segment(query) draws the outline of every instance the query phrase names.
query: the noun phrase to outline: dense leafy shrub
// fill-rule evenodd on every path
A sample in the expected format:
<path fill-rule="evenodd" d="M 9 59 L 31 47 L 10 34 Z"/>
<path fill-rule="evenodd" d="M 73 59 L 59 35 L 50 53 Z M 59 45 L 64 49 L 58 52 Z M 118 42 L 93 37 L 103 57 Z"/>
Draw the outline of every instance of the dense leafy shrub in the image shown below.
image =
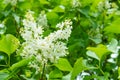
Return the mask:
<path fill-rule="evenodd" d="M 0 0 L 0 80 L 116 80 L 120 79 L 120 57 L 119 53 L 120 45 L 120 39 L 119 41 L 120 35 L 120 0 Z"/>

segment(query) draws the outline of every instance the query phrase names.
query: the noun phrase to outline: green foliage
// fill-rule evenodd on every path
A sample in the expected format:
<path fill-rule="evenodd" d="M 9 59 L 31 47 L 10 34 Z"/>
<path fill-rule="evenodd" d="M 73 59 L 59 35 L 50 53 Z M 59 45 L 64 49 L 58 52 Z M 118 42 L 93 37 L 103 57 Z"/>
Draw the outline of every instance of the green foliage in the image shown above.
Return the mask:
<path fill-rule="evenodd" d="M 13 0 L 0 0 L 0 80 L 43 80 L 47 78 L 47 80 L 77 80 L 80 76 L 80 80 L 94 80 L 92 79 L 101 80 L 116 80 L 120 79 L 120 24 L 120 0 L 14 0 L 18 2 L 12 2 Z M 69 54 L 52 64 L 49 60 L 45 63 L 44 67 L 38 66 L 40 67 L 36 69 L 41 69 L 41 72 L 37 73 L 35 73 L 35 69 L 32 68 L 27 66 L 34 58 L 23 59 L 16 51 L 20 49 L 19 48 L 20 44 L 24 42 L 25 41 L 21 38 L 21 34 L 20 30 L 23 26 L 23 20 L 27 11 L 33 11 L 34 13 L 33 15 L 36 20 L 38 16 L 42 11 L 45 15 L 46 14 L 48 24 L 49 25 L 44 28 L 44 32 L 43 35 L 46 36 L 50 34 L 55 30 L 57 30 L 56 25 L 58 23 L 63 21 L 67 19 L 70 19 L 73 23 L 72 25 L 73 27 L 71 35 L 66 43 L 68 48 Z M 41 64 L 35 63 L 33 64 L 37 64 L 39 65 L 43 64 L 41 61 Z M 44 22 L 46 21 L 42 20 L 44 24 Z M 21 53 L 21 49 L 19 52 Z M 65 42 L 64 39 L 63 42 Z"/>

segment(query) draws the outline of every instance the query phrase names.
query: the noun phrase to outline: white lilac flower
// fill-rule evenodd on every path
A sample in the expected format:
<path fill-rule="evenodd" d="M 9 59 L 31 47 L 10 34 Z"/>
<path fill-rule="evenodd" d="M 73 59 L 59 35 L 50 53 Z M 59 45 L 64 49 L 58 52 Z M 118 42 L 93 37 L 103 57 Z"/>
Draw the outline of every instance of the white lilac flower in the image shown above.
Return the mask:
<path fill-rule="evenodd" d="M 105 2 L 105 9 L 107 9 L 111 8 L 111 2 L 110 4 L 109 0 L 105 0 L 104 4 Z"/>
<path fill-rule="evenodd" d="M 16 5 L 18 0 L 4 0 L 3 3 L 6 4 L 12 4 L 10 5 L 15 6 Z"/>
<path fill-rule="evenodd" d="M 75 8 L 81 6 L 81 2 L 80 4 L 79 0 L 72 0 L 72 6 Z"/>
<path fill-rule="evenodd" d="M 42 11 L 40 15 L 39 13 L 38 21 L 37 19 L 38 23 L 39 26 L 48 27 L 46 14 L 43 12 Z"/>
<path fill-rule="evenodd" d="M 80 72 L 82 73 L 78 75 L 76 79 L 77 80 L 84 80 L 85 75 L 86 76 L 90 76 L 90 74 L 89 73 L 82 71 L 84 72 Z"/>
<path fill-rule="evenodd" d="M 0 28 L 4 28 L 4 24 L 0 24 Z"/>
<path fill-rule="evenodd" d="M 2 22 L 0 25 L 0 34 L 4 34 L 6 30 L 6 28 L 4 24 Z"/>
<path fill-rule="evenodd" d="M 113 54 L 111 54 L 111 58 L 115 58 L 114 59 L 118 57 L 119 54 L 115 53 Z"/>
<path fill-rule="evenodd" d="M 99 2 L 98 7 L 98 9 L 101 13 L 101 11 L 106 10 L 106 14 L 112 14 L 116 12 L 117 12 L 118 8 L 118 6 L 114 3 L 108 1 L 110 0 L 107 0 Z"/>
<path fill-rule="evenodd" d="M 33 15 L 32 17 L 33 12 L 32 11 L 28 11 L 26 15 L 25 14 L 25 19 L 23 21 L 23 27 L 24 25 L 23 29 L 22 27 L 20 32 L 22 37 L 22 38 L 26 41 L 22 43 L 21 48 L 22 48 L 20 52 L 22 52 L 19 54 L 23 57 L 21 58 L 26 58 L 34 56 L 35 57 L 35 61 L 34 59 L 33 61 L 29 63 L 29 66 L 35 68 L 38 73 L 40 69 L 37 68 L 39 68 L 45 64 L 47 64 L 47 62 L 48 60 L 52 62 L 52 63 L 56 62 L 59 58 L 60 57 L 66 56 L 68 53 L 66 43 L 62 42 L 62 40 L 68 40 L 69 36 L 70 37 L 72 26 L 71 27 L 72 23 L 70 20 L 65 20 L 65 22 L 60 23 L 56 26 L 58 29 L 59 30 L 55 31 L 54 32 L 49 34 L 48 36 L 44 37 L 43 36 L 43 30 L 45 26 L 48 26 L 46 20 L 47 20 L 45 15 L 43 16 L 41 16 L 41 13 L 40 16 L 42 17 L 38 17 L 38 19 L 37 20 L 41 20 L 40 21 L 38 21 L 39 22 L 35 21 Z M 44 22 L 45 19 L 45 23 L 42 23 Z M 43 20 L 42 22 L 41 19 L 42 20 Z M 19 50 L 18 51 L 19 53 Z"/>
<path fill-rule="evenodd" d="M 112 58 L 111 58 L 107 60 L 108 62 L 112 63 L 116 63 L 114 59 Z"/>
<path fill-rule="evenodd" d="M 104 3 L 103 2 L 99 2 L 98 7 L 98 8 L 99 11 L 103 11 L 104 9 Z"/>
<path fill-rule="evenodd" d="M 105 9 L 110 9 L 111 7 L 111 2 L 110 4 L 109 0 L 104 0 L 106 1 L 100 1 L 98 5 L 98 9 L 99 11 L 103 11 Z"/>

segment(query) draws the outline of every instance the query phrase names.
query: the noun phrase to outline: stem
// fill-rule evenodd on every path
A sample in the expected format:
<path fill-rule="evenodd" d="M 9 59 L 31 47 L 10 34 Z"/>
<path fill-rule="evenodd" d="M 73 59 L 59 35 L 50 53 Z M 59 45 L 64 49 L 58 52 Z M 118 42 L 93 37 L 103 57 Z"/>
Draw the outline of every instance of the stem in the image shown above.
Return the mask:
<path fill-rule="evenodd" d="M 103 75 L 105 74 L 101 68 L 99 67 L 100 70 Z"/>
<path fill-rule="evenodd" d="M 10 67 L 10 55 L 8 55 L 8 67 Z"/>
<path fill-rule="evenodd" d="M 101 68 L 100 65 L 100 61 L 98 66 L 97 64 L 97 66 L 98 68 L 103 75 L 105 74 Z"/>
<path fill-rule="evenodd" d="M 42 73 L 40 80 L 44 80 L 45 68 L 45 67 L 46 66 L 44 62 Z"/>
<path fill-rule="evenodd" d="M 16 78 L 19 80 L 21 80 L 17 74 L 15 74 Z"/>

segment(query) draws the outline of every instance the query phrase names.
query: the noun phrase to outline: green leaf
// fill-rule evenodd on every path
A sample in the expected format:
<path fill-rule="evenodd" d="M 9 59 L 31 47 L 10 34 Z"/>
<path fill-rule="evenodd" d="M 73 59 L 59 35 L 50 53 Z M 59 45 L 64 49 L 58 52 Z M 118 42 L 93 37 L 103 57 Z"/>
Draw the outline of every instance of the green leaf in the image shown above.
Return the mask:
<path fill-rule="evenodd" d="M 118 75 L 119 73 L 118 79 L 120 79 L 120 66 L 118 69 Z"/>
<path fill-rule="evenodd" d="M 24 59 L 12 65 L 9 69 L 12 71 L 20 68 L 21 67 L 22 67 L 28 64 L 32 58 L 27 58 L 29 59 Z"/>
<path fill-rule="evenodd" d="M 43 4 L 49 5 L 50 3 L 46 0 L 39 0 L 41 4 L 42 4 L 45 5 Z"/>
<path fill-rule="evenodd" d="M 22 10 L 27 10 L 31 8 L 32 6 L 30 1 L 26 0 L 25 1 L 18 4 L 19 8 Z"/>
<path fill-rule="evenodd" d="M 53 10 L 55 12 L 61 12 L 61 13 L 65 12 L 65 7 L 62 5 L 58 5 L 60 6 L 56 6 Z"/>
<path fill-rule="evenodd" d="M 5 24 L 6 28 L 6 34 L 16 34 L 17 32 L 18 27 L 15 22 L 15 20 L 13 16 L 9 16 L 11 17 L 6 18 Z M 10 14 L 10 13 L 9 12 L 9 14 Z"/>
<path fill-rule="evenodd" d="M 10 34 L 6 34 L 8 35 L 4 35 L 0 41 L 0 51 L 7 53 L 9 55 L 11 55 L 19 46 L 19 40 L 17 38 Z"/>
<path fill-rule="evenodd" d="M 74 80 L 76 76 L 84 70 L 90 69 L 86 66 L 86 65 L 83 59 L 84 58 L 81 58 L 77 59 L 77 60 L 74 65 L 73 72 L 72 70 L 71 80 Z"/>
<path fill-rule="evenodd" d="M 86 54 L 89 56 L 98 60 L 100 60 L 100 58 L 98 58 L 98 57 L 95 53 L 91 51 L 87 51 Z"/>
<path fill-rule="evenodd" d="M 18 25 L 20 22 L 20 17 L 16 14 L 14 13 L 12 14 L 14 18 Z"/>
<path fill-rule="evenodd" d="M 72 68 L 70 64 L 67 59 L 61 58 L 57 61 L 59 62 L 54 65 L 59 69 L 63 71 L 72 71 Z"/>
<path fill-rule="evenodd" d="M 81 2 L 82 7 L 84 7 L 90 5 L 92 3 L 93 3 L 94 0 L 80 0 Z"/>
<path fill-rule="evenodd" d="M 86 20 L 90 20 L 89 21 L 92 25 L 94 28 L 98 25 L 92 20 L 91 16 L 89 16 L 89 11 L 90 13 L 89 7 L 84 8 L 86 9 L 78 9 L 78 11 L 82 14 L 86 16 L 84 17 L 89 18 Z"/>
<path fill-rule="evenodd" d="M 54 79 L 62 78 L 63 75 L 61 71 L 57 69 L 56 69 L 52 71 L 51 71 L 49 75 L 49 77 L 51 80 Z"/>
<path fill-rule="evenodd" d="M 96 11 L 97 9 L 97 7 L 99 3 L 100 2 L 104 0 L 93 0 L 93 2 L 91 3 L 93 3 L 91 7 L 92 12 L 93 11 Z"/>
<path fill-rule="evenodd" d="M 88 47 L 87 49 L 96 53 L 96 54 L 99 58 L 99 59 L 103 58 L 101 57 L 108 52 L 109 52 L 109 51 L 105 45 L 100 44 L 96 47 Z"/>
<path fill-rule="evenodd" d="M 2 69 L 4 70 L 0 70 L 0 80 L 8 80 L 9 75 L 9 71 L 6 69 Z"/>
<path fill-rule="evenodd" d="M 72 5 L 71 4 L 72 0 L 61 0 L 60 4 L 61 3 L 63 5 L 68 7 Z"/>
<path fill-rule="evenodd" d="M 50 23 L 52 25 L 56 25 L 59 18 L 58 14 L 57 14 L 54 12 L 49 12 L 45 15 L 47 15 L 48 23 Z"/>
<path fill-rule="evenodd" d="M 120 18 L 119 18 L 114 21 L 108 26 L 103 30 L 107 32 L 110 33 L 108 32 L 112 33 L 115 33 L 119 34 L 120 32 Z"/>
<path fill-rule="evenodd" d="M 0 72 L 0 80 L 7 80 L 7 79 L 9 76 L 9 74 L 4 72 Z"/>

